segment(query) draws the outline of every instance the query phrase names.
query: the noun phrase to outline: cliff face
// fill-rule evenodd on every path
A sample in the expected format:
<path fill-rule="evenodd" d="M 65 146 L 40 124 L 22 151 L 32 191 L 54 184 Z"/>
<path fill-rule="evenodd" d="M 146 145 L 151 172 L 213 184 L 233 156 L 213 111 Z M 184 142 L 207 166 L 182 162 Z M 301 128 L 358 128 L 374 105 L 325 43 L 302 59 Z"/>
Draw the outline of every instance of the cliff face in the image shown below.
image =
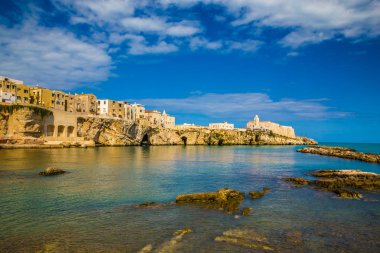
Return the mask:
<path fill-rule="evenodd" d="M 135 123 L 129 123 L 121 120 L 94 118 L 78 118 L 78 137 L 84 137 L 85 140 L 92 140 L 99 144 L 108 145 L 139 145 L 143 137 L 144 130 L 142 126 Z"/>
<path fill-rule="evenodd" d="M 259 131 L 217 130 L 211 130 L 207 128 L 180 129 L 155 128 L 151 128 L 147 122 L 133 123 L 115 119 L 108 119 L 93 117 L 78 117 L 77 122 L 77 136 L 87 141 L 94 141 L 95 143 L 109 146 L 116 145 L 138 145 L 142 144 L 153 145 L 263 145 L 267 144 L 276 145 L 292 145 L 317 144 L 314 141 L 303 137 L 290 138 L 267 132 Z M 9 110 L 2 106 L 0 113 L 0 142 L 5 143 L 25 143 L 34 139 L 34 144 L 50 139 L 44 135 L 44 128 L 51 117 L 64 117 L 44 109 L 29 107 L 21 107 L 16 110 Z M 70 141 L 63 138 L 62 141 Z"/>
<path fill-rule="evenodd" d="M 199 128 L 179 130 L 158 128 L 154 129 L 150 129 L 147 133 L 149 140 L 148 140 L 151 145 L 195 145 L 264 145 L 268 144 L 273 145 L 292 145 L 315 144 L 317 143 L 315 141 L 302 137 L 290 138 L 262 131 L 250 131 L 228 130 L 212 130 L 205 128 Z"/>
<path fill-rule="evenodd" d="M 0 105 L 0 137 L 12 137 L 13 139 L 22 138 L 38 138 L 43 136 L 43 130 L 44 122 L 46 118 L 51 117 L 49 111 L 38 108 L 32 108 L 17 106 L 6 106 Z"/>

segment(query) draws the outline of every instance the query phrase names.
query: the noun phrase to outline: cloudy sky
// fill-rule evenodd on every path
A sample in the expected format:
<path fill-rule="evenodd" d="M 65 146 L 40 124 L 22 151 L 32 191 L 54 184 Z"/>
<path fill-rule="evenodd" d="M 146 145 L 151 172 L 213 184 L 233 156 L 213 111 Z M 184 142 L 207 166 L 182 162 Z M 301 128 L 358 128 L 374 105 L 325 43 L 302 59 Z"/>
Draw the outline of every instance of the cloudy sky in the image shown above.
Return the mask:
<path fill-rule="evenodd" d="M 163 109 L 177 117 L 177 123 L 188 122 L 202 124 L 226 120 L 242 126 L 257 113 L 264 119 L 294 126 L 297 134 L 309 136 L 321 141 L 380 142 L 380 101 L 380 1 L 362 0 L 206 0 L 202 1 L 190 0 L 24 0 L 0 0 L 2 8 L 0 15 L 0 74 L 22 80 L 31 85 L 37 84 L 51 88 L 74 92 L 93 92 L 99 97 L 140 102 L 153 109 Z"/>

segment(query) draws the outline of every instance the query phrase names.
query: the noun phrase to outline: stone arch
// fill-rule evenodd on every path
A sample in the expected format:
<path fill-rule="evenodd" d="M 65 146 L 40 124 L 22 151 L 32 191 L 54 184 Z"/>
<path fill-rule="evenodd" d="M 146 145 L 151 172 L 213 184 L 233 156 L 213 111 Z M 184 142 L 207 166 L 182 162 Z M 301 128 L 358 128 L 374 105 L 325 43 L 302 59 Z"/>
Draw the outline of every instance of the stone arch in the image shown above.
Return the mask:
<path fill-rule="evenodd" d="M 187 137 L 186 136 L 182 136 L 181 139 L 183 143 L 184 146 L 188 145 L 187 144 Z"/>
<path fill-rule="evenodd" d="M 253 139 L 252 137 L 249 141 L 249 145 L 252 145 L 254 140 Z"/>
<path fill-rule="evenodd" d="M 54 131 L 55 127 L 54 125 L 47 125 L 46 132 L 46 136 L 53 136 L 54 135 Z"/>
<path fill-rule="evenodd" d="M 220 146 L 223 145 L 223 139 L 219 139 L 218 142 L 219 147 Z"/>
<path fill-rule="evenodd" d="M 143 146 L 150 145 L 149 136 L 147 133 L 145 134 L 144 135 L 141 142 L 141 146 Z"/>
<path fill-rule="evenodd" d="M 260 135 L 255 135 L 255 142 L 259 142 L 260 140 Z"/>
<path fill-rule="evenodd" d="M 74 126 L 68 126 L 67 129 L 67 137 L 74 137 Z"/>
<path fill-rule="evenodd" d="M 60 137 L 64 136 L 65 126 L 61 125 L 59 125 L 57 131 L 58 129 L 57 134 L 57 136 Z"/>

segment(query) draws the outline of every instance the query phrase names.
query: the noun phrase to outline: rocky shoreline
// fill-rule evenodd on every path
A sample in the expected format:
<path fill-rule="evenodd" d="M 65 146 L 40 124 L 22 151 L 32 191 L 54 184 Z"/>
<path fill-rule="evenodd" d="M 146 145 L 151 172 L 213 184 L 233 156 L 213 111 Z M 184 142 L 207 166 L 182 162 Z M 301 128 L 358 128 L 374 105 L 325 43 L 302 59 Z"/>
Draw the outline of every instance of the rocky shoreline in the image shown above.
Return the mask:
<path fill-rule="evenodd" d="M 330 156 L 349 159 L 356 160 L 358 160 L 371 163 L 380 163 L 380 155 L 376 154 L 358 152 L 357 150 L 349 148 L 338 147 L 320 146 L 315 146 L 311 147 L 307 147 L 297 150 L 297 152 L 305 153 L 322 155 L 325 156 Z"/>
<path fill-rule="evenodd" d="M 364 172 L 359 170 L 319 170 L 311 173 L 311 176 L 318 178 L 317 180 L 310 180 L 303 178 L 285 178 L 285 182 L 286 181 L 293 184 L 294 186 L 299 187 L 309 185 L 318 190 L 324 190 L 335 193 L 337 197 L 341 198 L 354 199 L 362 199 L 363 195 L 356 190 L 369 191 L 380 191 L 380 175 L 375 173 L 368 172 Z"/>

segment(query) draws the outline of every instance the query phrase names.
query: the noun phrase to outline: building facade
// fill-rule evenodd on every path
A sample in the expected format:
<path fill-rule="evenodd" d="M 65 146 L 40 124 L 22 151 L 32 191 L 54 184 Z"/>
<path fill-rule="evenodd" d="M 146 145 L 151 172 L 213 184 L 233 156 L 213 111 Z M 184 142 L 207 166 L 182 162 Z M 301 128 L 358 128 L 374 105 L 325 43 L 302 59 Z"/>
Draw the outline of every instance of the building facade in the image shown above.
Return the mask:
<path fill-rule="evenodd" d="M 31 94 L 30 99 L 30 103 L 36 105 L 43 106 L 49 108 L 53 108 L 52 101 L 53 101 L 52 90 L 40 87 L 32 87 L 30 91 Z"/>
<path fill-rule="evenodd" d="M 294 138 L 295 136 L 295 132 L 293 128 L 289 126 L 283 126 L 277 123 L 275 123 L 268 121 L 263 121 L 261 122 L 258 116 L 259 115 L 255 115 L 254 120 L 248 122 L 246 128 L 249 130 L 256 130 L 271 131 L 276 134 L 288 137 Z"/>
<path fill-rule="evenodd" d="M 225 122 L 221 123 L 210 123 L 209 126 L 210 129 L 217 129 L 230 130 L 234 129 L 234 124 L 229 123 Z"/>
<path fill-rule="evenodd" d="M 125 110 L 124 106 L 125 102 L 112 100 L 106 99 L 102 99 L 104 100 L 97 100 L 97 114 L 101 116 L 111 117 L 115 117 L 123 119 L 125 118 Z"/>
<path fill-rule="evenodd" d="M 145 116 L 145 111 L 146 111 L 144 106 L 143 105 L 134 103 L 135 104 L 131 104 L 132 112 L 131 110 L 132 114 L 131 115 L 132 121 L 138 122 L 139 120 L 144 119 L 146 115 Z"/>

